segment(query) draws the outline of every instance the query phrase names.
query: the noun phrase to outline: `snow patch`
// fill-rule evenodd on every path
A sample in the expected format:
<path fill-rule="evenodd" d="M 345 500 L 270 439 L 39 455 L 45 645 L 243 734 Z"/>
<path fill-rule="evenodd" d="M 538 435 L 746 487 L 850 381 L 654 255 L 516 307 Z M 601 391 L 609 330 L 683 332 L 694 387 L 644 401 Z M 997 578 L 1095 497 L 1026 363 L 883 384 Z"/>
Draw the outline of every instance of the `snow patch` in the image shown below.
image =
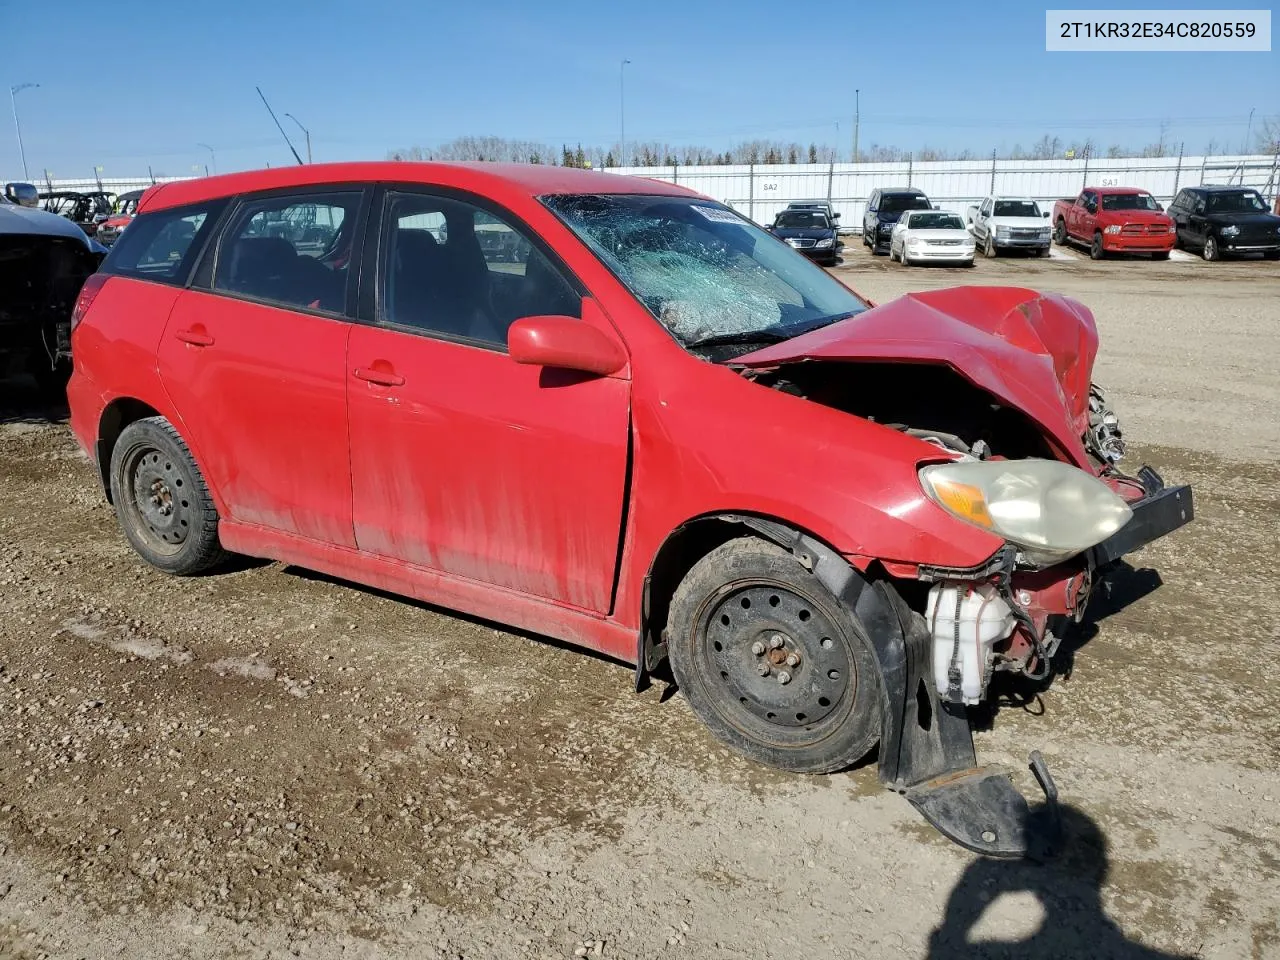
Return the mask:
<path fill-rule="evenodd" d="M 209 664 L 209 669 L 221 676 L 233 675 L 247 679 L 262 680 L 270 681 L 276 679 L 277 671 L 267 663 L 255 657 L 226 657 Z"/>
<path fill-rule="evenodd" d="M 118 653 L 151 661 L 165 659 L 178 664 L 187 664 L 195 658 L 190 651 L 172 646 L 160 639 L 132 635 L 120 628 L 110 629 L 98 622 L 92 620 L 75 618 L 62 621 L 63 631 L 78 639 L 104 646 Z"/>

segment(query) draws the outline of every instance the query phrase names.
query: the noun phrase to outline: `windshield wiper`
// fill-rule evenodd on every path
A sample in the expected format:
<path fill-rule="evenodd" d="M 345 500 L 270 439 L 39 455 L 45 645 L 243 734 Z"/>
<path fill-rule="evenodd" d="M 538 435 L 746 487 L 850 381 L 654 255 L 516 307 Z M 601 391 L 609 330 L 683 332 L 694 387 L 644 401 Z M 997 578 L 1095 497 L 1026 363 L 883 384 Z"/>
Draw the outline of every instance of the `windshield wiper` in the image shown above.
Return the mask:
<path fill-rule="evenodd" d="M 687 343 L 688 348 L 695 348 L 711 346 L 760 343 L 765 344 L 778 343 L 791 338 L 794 334 L 763 330 L 759 331 L 732 332 L 712 335 Z"/>

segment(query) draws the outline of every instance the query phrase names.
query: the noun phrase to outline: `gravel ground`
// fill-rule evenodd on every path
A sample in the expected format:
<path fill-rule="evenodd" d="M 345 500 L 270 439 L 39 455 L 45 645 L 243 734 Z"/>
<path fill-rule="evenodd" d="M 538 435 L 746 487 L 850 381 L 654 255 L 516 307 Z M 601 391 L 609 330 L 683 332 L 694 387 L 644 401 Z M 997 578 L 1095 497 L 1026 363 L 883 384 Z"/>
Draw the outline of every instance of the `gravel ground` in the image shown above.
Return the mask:
<path fill-rule="evenodd" d="M 144 566 L 127 548 L 58 412 L 31 407 L 16 384 L 0 386 L 0 957 L 717 958 L 934 957 L 1280 957 L 1280 774 L 1280 697 L 1275 684 L 1280 577 L 1273 555 L 1280 531 L 1280 269 L 1272 263 L 981 261 L 972 269 L 907 268 L 869 257 L 854 240 L 838 273 L 874 299 L 955 283 L 1019 284 L 1071 293 L 1095 309 L 1103 338 L 1097 378 L 1111 389 L 1139 461 L 1197 486 L 1198 522 L 1137 555 L 1062 657 L 1071 670 L 1033 703 L 989 711 L 978 739 L 979 756 L 1023 770 L 1027 750 L 1041 748 L 1062 789 L 1068 850 L 1049 866 L 984 862 L 945 842 L 876 782 L 873 766 L 819 779 L 785 776 L 734 757 L 704 734 L 680 696 L 632 695 L 629 669 L 543 640 L 276 564 L 247 562 L 198 580 L 173 581 Z"/>

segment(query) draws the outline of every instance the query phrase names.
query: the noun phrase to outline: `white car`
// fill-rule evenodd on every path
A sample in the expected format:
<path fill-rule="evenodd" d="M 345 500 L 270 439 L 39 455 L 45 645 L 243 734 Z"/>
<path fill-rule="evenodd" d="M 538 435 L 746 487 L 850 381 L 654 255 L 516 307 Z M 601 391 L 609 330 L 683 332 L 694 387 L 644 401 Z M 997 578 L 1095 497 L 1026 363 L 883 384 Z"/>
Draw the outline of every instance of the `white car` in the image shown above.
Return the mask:
<path fill-rule="evenodd" d="M 975 240 L 987 257 L 995 257 L 1005 250 L 1018 249 L 1034 252 L 1041 257 L 1050 256 L 1051 228 L 1049 222 L 1049 212 L 1041 209 L 1037 201 L 1026 197 L 992 196 L 983 199 L 979 205 L 968 207 L 967 220 Z"/>
<path fill-rule="evenodd" d="M 932 210 L 911 210 L 903 213 L 893 230 L 890 239 L 890 258 L 898 260 L 905 266 L 926 262 L 950 262 L 972 267 L 975 253 L 975 243 L 960 215 L 946 211 Z"/>

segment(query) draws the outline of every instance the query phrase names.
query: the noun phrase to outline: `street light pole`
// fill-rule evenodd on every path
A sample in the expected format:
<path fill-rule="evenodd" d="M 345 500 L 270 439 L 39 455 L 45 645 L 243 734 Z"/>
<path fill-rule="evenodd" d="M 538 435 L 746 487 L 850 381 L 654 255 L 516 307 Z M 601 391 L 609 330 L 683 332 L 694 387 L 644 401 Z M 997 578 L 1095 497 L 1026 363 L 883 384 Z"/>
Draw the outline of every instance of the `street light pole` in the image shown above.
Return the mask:
<path fill-rule="evenodd" d="M 212 146 L 202 143 L 198 143 L 197 146 L 207 150 L 211 156 L 211 164 L 213 169 L 213 173 L 216 175 L 217 171 L 216 162 L 216 155 Z"/>
<path fill-rule="evenodd" d="M 16 94 L 28 88 L 35 88 L 40 85 L 32 82 L 10 86 L 11 103 L 23 171 L 24 180 L 28 180 L 29 176 L 16 104 Z"/>
<path fill-rule="evenodd" d="M 855 111 L 853 141 L 853 151 L 852 162 L 857 163 L 858 159 L 860 117 L 860 90 L 855 89 Z"/>
<path fill-rule="evenodd" d="M 292 114 L 286 113 L 284 115 L 295 123 L 304 134 L 305 139 L 308 165 L 312 163 L 312 154 L 309 130 L 302 125 Z"/>
<path fill-rule="evenodd" d="M 626 150 L 625 127 L 625 66 L 632 62 L 628 59 L 622 59 L 620 66 L 620 151 L 622 155 L 619 159 L 620 166 L 628 166 L 625 156 Z"/>

